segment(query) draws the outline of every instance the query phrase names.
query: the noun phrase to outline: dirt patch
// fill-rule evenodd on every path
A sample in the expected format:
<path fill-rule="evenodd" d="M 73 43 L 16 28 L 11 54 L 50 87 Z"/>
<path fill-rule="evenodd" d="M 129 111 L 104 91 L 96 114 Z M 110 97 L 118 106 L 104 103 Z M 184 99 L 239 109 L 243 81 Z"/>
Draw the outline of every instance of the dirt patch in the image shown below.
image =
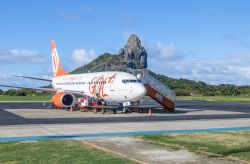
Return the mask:
<path fill-rule="evenodd" d="M 144 156 L 147 156 L 151 161 L 155 161 L 159 162 L 166 161 L 164 162 L 170 161 L 174 163 L 180 163 L 195 162 L 198 158 L 198 156 L 185 150 L 174 151 L 158 149 L 152 149 L 150 150 L 140 150 L 138 153 Z"/>

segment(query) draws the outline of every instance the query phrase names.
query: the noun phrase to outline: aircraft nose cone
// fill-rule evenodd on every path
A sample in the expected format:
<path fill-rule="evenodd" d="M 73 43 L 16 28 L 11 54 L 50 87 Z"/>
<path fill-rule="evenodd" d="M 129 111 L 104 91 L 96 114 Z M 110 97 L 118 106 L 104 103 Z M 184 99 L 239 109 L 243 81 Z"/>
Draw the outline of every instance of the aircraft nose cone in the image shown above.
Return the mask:
<path fill-rule="evenodd" d="M 145 96 L 147 91 L 145 87 L 143 86 L 145 85 L 140 85 L 142 86 L 138 87 L 138 92 L 140 96 L 141 97 Z"/>

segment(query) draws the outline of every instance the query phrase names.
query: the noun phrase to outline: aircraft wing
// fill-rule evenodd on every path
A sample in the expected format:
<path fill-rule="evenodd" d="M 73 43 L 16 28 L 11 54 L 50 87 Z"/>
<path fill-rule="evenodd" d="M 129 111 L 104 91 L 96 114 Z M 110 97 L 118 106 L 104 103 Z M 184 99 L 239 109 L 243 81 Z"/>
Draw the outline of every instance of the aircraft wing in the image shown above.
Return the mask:
<path fill-rule="evenodd" d="M 48 91 L 54 92 L 58 91 L 58 90 L 51 88 L 39 88 L 25 87 L 12 86 L 8 85 L 1 85 L 0 83 L 0 87 L 16 88 L 21 89 L 29 89 L 33 90 Z"/>
<path fill-rule="evenodd" d="M 44 91 L 55 92 L 61 91 L 68 92 L 74 94 L 81 95 L 85 95 L 85 93 L 83 92 L 77 91 L 67 90 L 63 90 L 51 88 L 39 88 L 25 87 L 12 86 L 8 85 L 1 85 L 0 83 L 0 87 L 16 88 L 19 89 L 28 89 L 40 91 Z"/>
<path fill-rule="evenodd" d="M 17 77 L 26 78 L 36 80 L 46 81 L 51 82 L 53 81 L 49 79 L 40 78 L 27 76 L 16 75 L 12 75 L 12 76 Z"/>

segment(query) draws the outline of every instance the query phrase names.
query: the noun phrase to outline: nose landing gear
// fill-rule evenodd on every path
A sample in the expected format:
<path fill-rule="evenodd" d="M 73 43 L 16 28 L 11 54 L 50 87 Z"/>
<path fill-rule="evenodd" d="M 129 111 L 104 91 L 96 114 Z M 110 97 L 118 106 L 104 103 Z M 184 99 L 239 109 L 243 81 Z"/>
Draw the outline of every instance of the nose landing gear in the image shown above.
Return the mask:
<path fill-rule="evenodd" d="M 103 99 L 99 99 L 98 102 L 99 105 L 103 106 L 107 106 L 107 104 Z"/>

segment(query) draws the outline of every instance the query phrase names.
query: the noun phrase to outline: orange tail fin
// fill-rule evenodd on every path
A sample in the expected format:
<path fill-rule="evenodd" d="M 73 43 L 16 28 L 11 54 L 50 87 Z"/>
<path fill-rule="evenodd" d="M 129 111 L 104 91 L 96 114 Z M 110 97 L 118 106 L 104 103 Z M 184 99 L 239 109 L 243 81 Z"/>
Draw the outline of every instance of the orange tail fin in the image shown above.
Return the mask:
<path fill-rule="evenodd" d="M 55 77 L 64 75 L 68 75 L 68 72 L 64 71 L 64 70 L 61 65 L 59 57 L 57 51 L 56 47 L 55 42 L 54 40 L 51 41 L 52 55 L 52 62 L 53 76 Z"/>

